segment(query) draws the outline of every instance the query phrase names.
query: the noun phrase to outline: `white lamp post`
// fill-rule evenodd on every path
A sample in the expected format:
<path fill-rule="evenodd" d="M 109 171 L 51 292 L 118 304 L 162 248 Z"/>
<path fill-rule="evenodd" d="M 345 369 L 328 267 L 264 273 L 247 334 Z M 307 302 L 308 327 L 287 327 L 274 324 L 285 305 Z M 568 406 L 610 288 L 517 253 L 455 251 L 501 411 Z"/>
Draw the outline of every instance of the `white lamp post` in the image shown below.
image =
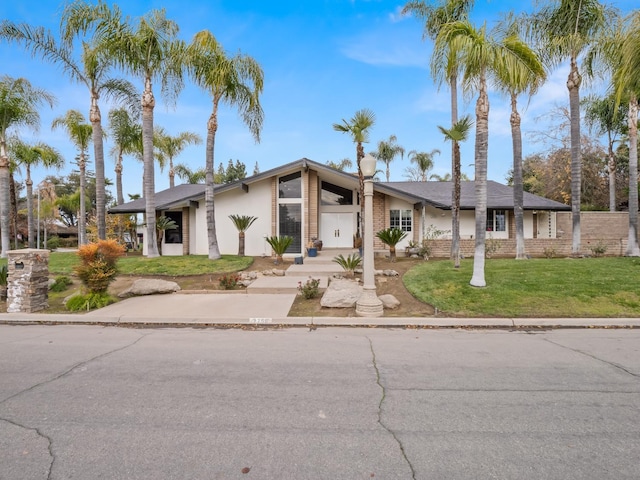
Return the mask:
<path fill-rule="evenodd" d="M 364 202 L 365 212 L 363 252 L 364 256 L 363 273 L 363 292 L 356 304 L 356 315 L 366 317 L 377 317 L 383 315 L 383 306 L 377 295 L 376 290 L 374 271 L 373 230 L 373 179 L 376 169 L 376 159 L 368 153 L 361 161 L 361 168 L 364 178 Z"/>

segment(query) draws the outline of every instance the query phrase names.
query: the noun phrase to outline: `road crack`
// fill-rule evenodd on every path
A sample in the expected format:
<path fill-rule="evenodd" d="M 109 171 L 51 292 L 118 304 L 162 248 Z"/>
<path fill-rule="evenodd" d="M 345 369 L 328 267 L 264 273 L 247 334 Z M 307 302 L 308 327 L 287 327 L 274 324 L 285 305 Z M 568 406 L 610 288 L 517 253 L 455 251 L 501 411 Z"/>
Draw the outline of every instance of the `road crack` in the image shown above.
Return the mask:
<path fill-rule="evenodd" d="M 411 472 L 411 479 L 416 480 L 416 473 L 414 468 L 406 453 L 403 444 L 394 431 L 384 422 L 382 412 L 383 407 L 386 397 L 386 388 L 382 383 L 379 369 L 377 364 L 377 360 L 372 341 L 369 337 L 366 337 L 369 342 L 373 365 L 376 376 L 376 382 L 382 393 L 379 403 L 378 402 L 377 420 L 380 426 L 388 432 L 394 439 L 398 445 L 401 453 Z"/>
<path fill-rule="evenodd" d="M 9 419 L 0 417 L 0 421 L 3 421 L 9 424 L 22 429 L 35 432 L 39 437 L 44 439 L 47 443 L 47 447 L 50 459 L 50 460 L 47 472 L 47 480 L 51 479 L 53 468 L 55 461 L 55 455 L 52 447 L 53 443 L 51 438 L 39 429 L 34 427 L 30 427 Z"/>
<path fill-rule="evenodd" d="M 640 378 L 640 374 L 631 371 L 625 367 L 619 364 L 600 358 L 597 356 L 579 349 L 573 348 L 551 340 L 545 337 L 544 340 L 552 344 L 571 351 L 581 354 L 603 363 L 609 365 L 626 373 L 636 378 Z"/>

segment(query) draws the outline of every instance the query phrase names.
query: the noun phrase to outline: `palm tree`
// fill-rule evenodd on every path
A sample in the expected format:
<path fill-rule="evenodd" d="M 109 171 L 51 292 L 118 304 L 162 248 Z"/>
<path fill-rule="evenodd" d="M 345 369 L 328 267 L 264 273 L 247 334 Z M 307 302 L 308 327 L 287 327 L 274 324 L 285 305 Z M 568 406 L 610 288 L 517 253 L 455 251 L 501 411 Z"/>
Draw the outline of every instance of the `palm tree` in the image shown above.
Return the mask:
<path fill-rule="evenodd" d="M 408 233 L 403 231 L 396 227 L 392 227 L 379 231 L 376 233 L 376 237 L 381 240 L 384 244 L 389 246 L 390 256 L 390 261 L 395 263 L 396 259 L 396 245 L 408 235 Z"/>
<path fill-rule="evenodd" d="M 619 51 L 620 60 L 614 73 L 614 87 L 618 103 L 624 98 L 628 98 L 628 130 L 629 152 L 629 229 L 628 242 L 626 256 L 640 256 L 640 248 L 638 244 L 638 119 L 638 113 L 640 94 L 640 60 L 637 55 L 640 50 L 640 11 L 634 10 L 626 20 Z"/>
<path fill-rule="evenodd" d="M 95 35 L 87 41 L 82 42 L 80 55 L 74 55 L 73 44 L 75 39 L 86 33 L 90 24 L 99 20 L 105 22 L 112 21 L 121 14 L 115 4 L 112 11 L 106 3 L 102 2 L 92 5 L 82 0 L 77 0 L 66 5 L 62 13 L 61 24 L 62 41 L 58 43 L 52 33 L 42 27 L 33 27 L 26 23 L 18 24 L 4 20 L 0 26 L 0 37 L 22 44 L 33 55 L 62 67 L 63 71 L 74 81 L 86 86 L 90 95 L 89 119 L 93 128 L 94 160 L 96 183 L 96 219 L 99 239 L 106 239 L 106 200 L 103 136 L 99 98 L 110 98 L 135 106 L 136 92 L 131 83 L 122 79 L 109 77 L 112 62 L 112 58 L 107 51 L 107 44 Z"/>
<path fill-rule="evenodd" d="M 13 157 L 18 164 L 24 166 L 26 172 L 25 176 L 27 209 L 28 239 L 28 244 L 29 248 L 35 248 L 36 228 L 33 216 L 33 181 L 31 177 L 31 168 L 40 165 L 49 168 L 59 168 L 63 166 L 64 160 L 60 153 L 52 147 L 43 143 L 38 143 L 34 145 L 27 144 L 19 140 L 17 140 L 9 145 Z"/>
<path fill-rule="evenodd" d="M 189 132 L 182 132 L 176 136 L 172 136 L 163 129 L 159 127 L 156 131 L 157 137 L 157 147 L 159 156 L 162 157 L 164 162 L 169 161 L 169 172 L 170 188 L 175 187 L 174 178 L 176 173 L 174 167 L 173 161 L 188 145 L 192 144 L 197 145 L 202 143 L 201 137 L 195 133 Z"/>
<path fill-rule="evenodd" d="M 487 203 L 487 174 L 489 98 L 487 92 L 487 77 L 500 78 L 503 70 L 521 68 L 522 60 L 520 53 L 509 41 L 498 42 L 495 36 L 487 32 L 485 27 L 478 29 L 467 21 L 460 21 L 443 25 L 436 40 L 435 52 L 444 52 L 444 45 L 448 46 L 454 56 L 460 59 L 464 67 L 464 85 L 467 90 L 478 89 L 478 98 L 476 104 L 475 174 L 475 190 L 476 202 L 475 217 L 476 221 L 475 236 L 475 248 L 473 274 L 470 284 L 477 287 L 486 287 L 484 271 Z"/>
<path fill-rule="evenodd" d="M 182 88 L 185 44 L 177 38 L 179 27 L 175 22 L 166 18 L 165 9 L 151 11 L 139 19 L 135 26 L 123 22 L 118 11 L 113 11 L 111 16 L 95 18 L 95 38 L 99 44 L 108 46 L 108 53 L 116 64 L 132 75 L 142 80 L 144 85 L 141 102 L 142 114 L 142 136 L 144 171 L 143 177 L 144 187 L 147 257 L 159 257 L 155 220 L 156 210 L 155 196 L 153 128 L 155 99 L 151 83 L 157 80 L 161 80 L 163 96 L 169 103 L 173 102 Z"/>
<path fill-rule="evenodd" d="M 63 128 L 67 133 L 70 139 L 78 150 L 78 155 L 76 158 L 80 174 L 80 187 L 79 187 L 80 199 L 78 221 L 78 241 L 79 245 L 83 245 L 87 243 L 86 230 L 86 165 L 88 158 L 87 151 L 92 139 L 92 126 L 86 123 L 84 116 L 78 110 L 69 110 L 63 117 L 59 117 L 53 120 L 52 125 L 52 129 Z"/>
<path fill-rule="evenodd" d="M 164 237 L 165 231 L 170 230 L 174 230 L 178 228 L 177 222 L 170 218 L 163 215 L 157 218 L 156 223 L 156 228 L 158 232 L 157 238 L 159 255 L 162 255 L 162 242 Z"/>
<path fill-rule="evenodd" d="M 512 18 L 506 20 L 505 26 L 507 30 L 507 36 L 502 41 L 503 45 L 510 50 L 518 57 L 518 61 L 505 64 L 505 68 L 498 70 L 498 86 L 510 96 L 511 112 L 510 119 L 512 135 L 513 153 L 513 184 L 514 212 L 516 232 L 516 260 L 526 259 L 524 235 L 524 218 L 523 202 L 524 192 L 522 166 L 522 145 L 521 118 L 517 106 L 518 95 L 525 93 L 533 95 L 546 79 L 546 72 L 537 54 L 515 34 L 517 22 Z"/>
<path fill-rule="evenodd" d="M 397 138 L 395 135 L 391 135 L 387 141 L 382 140 L 378 142 L 378 150 L 370 153 L 378 160 L 382 160 L 386 166 L 386 181 L 390 182 L 390 164 L 396 156 L 401 155 L 401 158 L 404 158 L 405 149 L 401 145 L 397 144 Z"/>
<path fill-rule="evenodd" d="M 206 172 L 205 168 L 191 169 L 185 164 L 180 164 L 175 165 L 175 173 L 178 177 L 184 181 L 189 184 L 198 184 L 206 182 Z"/>
<path fill-rule="evenodd" d="M 245 233 L 248 228 L 257 220 L 257 217 L 244 215 L 229 215 L 229 217 L 232 221 L 239 233 L 239 243 L 238 256 L 245 256 Z"/>
<path fill-rule="evenodd" d="M 460 148 L 459 144 L 467 139 L 469 132 L 473 125 L 471 118 L 467 115 L 454 124 L 450 129 L 438 126 L 446 141 L 450 141 L 454 144 L 453 167 L 453 173 L 451 177 L 453 180 L 452 222 L 452 242 L 451 255 L 454 262 L 454 268 L 459 268 L 460 264 L 460 222 L 459 217 L 461 188 L 460 183 L 463 176 L 460 171 L 461 162 L 460 159 Z"/>
<path fill-rule="evenodd" d="M 584 109 L 584 118 L 590 130 L 600 136 L 606 135 L 607 139 L 607 167 L 609 178 L 609 211 L 616 211 L 616 175 L 617 167 L 616 156 L 614 152 L 614 145 L 618 140 L 618 136 L 623 134 L 626 130 L 625 122 L 628 118 L 628 104 L 620 104 L 616 102 L 615 94 L 610 94 L 601 98 L 591 94 L 582 101 Z"/>
<path fill-rule="evenodd" d="M 338 162 L 331 161 L 327 161 L 326 163 L 329 167 L 339 171 L 345 171 L 345 169 L 353 167 L 352 166 L 352 161 L 348 158 L 344 158 Z"/>
<path fill-rule="evenodd" d="M 40 121 L 39 110 L 40 106 L 45 105 L 53 106 L 55 98 L 44 90 L 32 86 L 30 82 L 22 78 L 15 79 L 4 74 L 0 79 L 0 245 L 1 249 L 0 258 L 6 258 L 10 247 L 9 222 L 10 189 L 9 180 L 9 160 L 7 152 L 7 133 L 9 129 L 22 126 L 26 126 L 36 130 L 39 126 Z"/>
<path fill-rule="evenodd" d="M 257 61 L 251 57 L 239 53 L 233 56 L 228 56 L 212 34 L 207 29 L 196 34 L 189 48 L 188 68 L 192 77 L 197 84 L 211 95 L 213 107 L 207 125 L 206 156 L 205 168 L 206 174 L 205 199 L 209 248 L 209 259 L 215 260 L 221 257 L 216 234 L 214 197 L 214 157 L 215 137 L 218 126 L 218 110 L 221 102 L 237 108 L 241 118 L 250 131 L 255 141 L 259 143 L 264 114 L 259 99 L 264 83 L 262 69 Z"/>
<path fill-rule="evenodd" d="M 124 203 L 122 183 L 123 157 L 126 154 L 135 154 L 136 145 L 142 137 L 141 133 L 142 129 L 140 124 L 134 122 L 128 110 L 124 108 L 113 109 L 109 113 L 109 129 L 110 135 L 114 143 L 111 153 L 116 159 L 115 169 L 116 177 L 116 199 L 118 206 Z"/>
<path fill-rule="evenodd" d="M 544 63 L 551 68 L 557 67 L 567 60 L 570 60 L 570 70 L 567 81 L 569 96 L 570 118 L 571 162 L 571 198 L 573 231 L 572 236 L 572 253 L 576 255 L 580 253 L 581 161 L 580 102 L 579 94 L 582 78 L 578 66 L 578 59 L 608 22 L 610 11 L 597 0 L 561 0 L 547 3 L 527 21 L 532 35 L 540 42 Z"/>
<path fill-rule="evenodd" d="M 433 159 L 434 155 L 442 153 L 438 149 L 434 149 L 430 152 L 419 152 L 415 150 L 410 151 L 408 155 L 410 162 L 415 164 L 415 168 L 407 168 L 406 171 L 408 175 L 406 176 L 412 181 L 426 182 L 428 179 L 428 172 L 432 169 L 434 164 Z"/>
<path fill-rule="evenodd" d="M 361 167 L 361 162 L 365 155 L 362 143 L 368 143 L 369 139 L 369 130 L 375 122 L 375 115 L 370 109 L 362 109 L 357 111 L 349 121 L 343 119 L 341 123 L 333 123 L 333 130 L 350 135 L 352 140 L 356 145 L 356 162 L 359 181 L 361 205 L 360 226 L 360 236 L 364 239 L 364 178 Z"/>

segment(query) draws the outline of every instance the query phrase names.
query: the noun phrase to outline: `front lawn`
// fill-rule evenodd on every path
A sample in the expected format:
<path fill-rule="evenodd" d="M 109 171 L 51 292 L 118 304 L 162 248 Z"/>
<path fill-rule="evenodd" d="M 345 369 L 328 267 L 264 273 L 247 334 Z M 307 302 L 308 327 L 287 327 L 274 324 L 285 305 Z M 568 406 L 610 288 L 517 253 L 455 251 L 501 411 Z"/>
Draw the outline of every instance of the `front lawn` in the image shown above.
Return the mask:
<path fill-rule="evenodd" d="M 404 275 L 405 286 L 418 299 L 434 306 L 440 314 L 456 316 L 483 317 L 640 317 L 640 258 L 607 257 L 605 258 L 563 259 L 535 259 L 520 261 L 509 259 L 490 259 L 486 261 L 485 273 L 487 288 L 476 288 L 468 285 L 472 275 L 473 259 L 464 260 L 458 270 L 454 269 L 451 261 L 430 261 L 419 264 Z"/>

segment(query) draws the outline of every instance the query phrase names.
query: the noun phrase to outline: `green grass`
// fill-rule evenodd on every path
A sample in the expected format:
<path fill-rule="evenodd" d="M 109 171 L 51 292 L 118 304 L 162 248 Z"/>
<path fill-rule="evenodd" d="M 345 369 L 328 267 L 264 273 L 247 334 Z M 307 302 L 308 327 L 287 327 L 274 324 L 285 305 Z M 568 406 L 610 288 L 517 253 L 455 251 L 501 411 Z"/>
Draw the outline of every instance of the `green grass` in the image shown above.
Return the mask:
<path fill-rule="evenodd" d="M 161 275 L 182 276 L 234 272 L 246 269 L 253 261 L 253 257 L 240 257 L 233 255 L 223 255 L 221 259 L 213 261 L 209 260 L 207 256 L 203 255 L 178 256 L 149 258 L 138 255 L 129 255 L 118 260 L 118 269 L 120 274 L 143 275 Z M 73 252 L 52 252 L 49 259 L 49 270 L 51 275 L 72 275 L 74 267 L 80 263 L 77 254 Z M 0 265 L 6 264 L 7 260 L 2 258 Z"/>
<path fill-rule="evenodd" d="M 450 261 L 430 261 L 418 265 L 404 275 L 403 280 L 407 289 L 417 298 L 436 307 L 441 313 L 453 316 L 490 317 L 640 317 L 640 258 L 608 257 L 603 258 L 567 259 L 534 259 L 523 261 L 508 259 L 492 259 L 486 261 L 485 272 L 487 288 L 476 288 L 468 285 L 472 275 L 473 259 L 463 261 L 460 268 L 456 271 Z"/>

